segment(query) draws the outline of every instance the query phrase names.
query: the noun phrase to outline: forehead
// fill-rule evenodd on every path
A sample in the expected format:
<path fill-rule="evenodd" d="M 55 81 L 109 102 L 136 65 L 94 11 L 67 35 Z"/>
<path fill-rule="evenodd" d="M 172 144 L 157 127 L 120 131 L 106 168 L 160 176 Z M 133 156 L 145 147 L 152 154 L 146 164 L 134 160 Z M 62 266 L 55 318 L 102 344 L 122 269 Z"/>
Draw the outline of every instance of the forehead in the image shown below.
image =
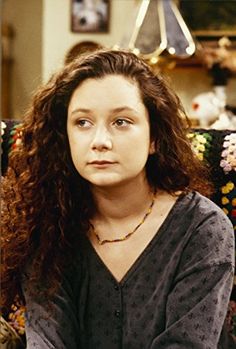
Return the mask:
<path fill-rule="evenodd" d="M 107 102 L 116 103 L 138 103 L 142 103 L 141 93 L 137 82 L 136 81 L 121 75 L 108 75 L 101 78 L 89 78 L 83 81 L 74 91 L 72 95 L 70 100 L 69 107 L 73 104 L 87 103 L 94 104 Z"/>

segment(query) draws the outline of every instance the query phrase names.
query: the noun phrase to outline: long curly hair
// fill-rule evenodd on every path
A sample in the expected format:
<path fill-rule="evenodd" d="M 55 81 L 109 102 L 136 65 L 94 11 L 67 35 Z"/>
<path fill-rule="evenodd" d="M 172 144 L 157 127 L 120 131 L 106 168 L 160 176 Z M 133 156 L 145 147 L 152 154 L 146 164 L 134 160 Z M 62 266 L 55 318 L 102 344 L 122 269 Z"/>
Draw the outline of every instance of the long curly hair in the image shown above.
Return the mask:
<path fill-rule="evenodd" d="M 30 262 L 32 271 L 31 280 L 41 280 L 45 286 L 47 297 L 53 292 L 59 284 L 65 267 L 72 261 L 75 251 L 79 246 L 79 236 L 87 233 L 90 226 L 90 221 L 95 211 L 95 205 L 87 182 L 77 172 L 72 162 L 66 128 L 68 105 L 73 92 L 83 81 L 89 78 L 99 79 L 110 74 L 118 74 L 138 84 L 143 102 L 149 112 L 151 139 L 155 141 L 156 151 L 148 159 L 146 166 L 147 179 L 152 187 L 160 188 L 170 193 L 178 191 L 198 190 L 206 195 L 209 187 L 205 176 L 207 172 L 194 155 L 187 137 L 188 125 L 185 114 L 179 99 L 160 75 L 154 73 L 148 65 L 132 53 L 112 50 L 102 50 L 75 60 L 53 76 L 46 85 L 40 88 L 33 98 L 32 104 L 23 121 L 22 146 L 11 155 L 7 173 L 3 181 L 2 250 L 2 298 L 5 309 L 9 308 L 16 294 L 21 294 L 21 279 L 26 267 Z"/>

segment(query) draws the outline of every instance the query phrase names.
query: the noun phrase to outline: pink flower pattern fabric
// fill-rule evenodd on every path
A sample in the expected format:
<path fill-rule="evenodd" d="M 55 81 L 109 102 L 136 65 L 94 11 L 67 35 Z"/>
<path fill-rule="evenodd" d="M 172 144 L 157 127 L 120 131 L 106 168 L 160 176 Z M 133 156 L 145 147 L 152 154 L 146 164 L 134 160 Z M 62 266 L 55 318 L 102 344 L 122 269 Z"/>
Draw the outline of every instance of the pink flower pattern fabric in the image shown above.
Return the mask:
<path fill-rule="evenodd" d="M 231 171 L 236 171 L 236 133 L 232 133 L 225 136 L 223 144 L 223 148 L 224 148 L 221 154 L 222 159 L 220 163 L 220 165 L 223 169 L 226 174 L 230 172 Z"/>

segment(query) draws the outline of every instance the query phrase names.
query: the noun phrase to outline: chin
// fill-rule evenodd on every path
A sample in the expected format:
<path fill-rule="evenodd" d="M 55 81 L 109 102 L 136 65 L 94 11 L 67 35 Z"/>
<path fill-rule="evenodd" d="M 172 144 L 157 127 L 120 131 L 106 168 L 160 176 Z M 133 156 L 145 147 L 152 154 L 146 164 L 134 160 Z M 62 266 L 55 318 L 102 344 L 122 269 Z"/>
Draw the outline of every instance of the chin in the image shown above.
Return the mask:
<path fill-rule="evenodd" d="M 118 178 L 115 176 L 101 176 L 100 179 L 97 175 L 95 178 L 86 178 L 90 185 L 100 187 L 105 187 L 109 188 L 118 186 L 122 184 L 126 180 L 119 178 Z"/>
<path fill-rule="evenodd" d="M 135 185 L 137 185 L 136 181 L 137 180 L 132 177 L 133 178 L 122 178 L 116 179 L 118 178 L 112 178 L 108 179 L 107 177 L 105 180 L 105 178 L 98 180 L 88 180 L 91 186 L 92 186 L 109 189 L 123 187 L 121 186 L 132 185 L 135 181 Z"/>
<path fill-rule="evenodd" d="M 122 184 L 124 182 L 116 181 L 106 181 L 103 180 L 99 181 L 90 181 L 90 185 L 103 188 L 109 188 L 116 187 Z"/>

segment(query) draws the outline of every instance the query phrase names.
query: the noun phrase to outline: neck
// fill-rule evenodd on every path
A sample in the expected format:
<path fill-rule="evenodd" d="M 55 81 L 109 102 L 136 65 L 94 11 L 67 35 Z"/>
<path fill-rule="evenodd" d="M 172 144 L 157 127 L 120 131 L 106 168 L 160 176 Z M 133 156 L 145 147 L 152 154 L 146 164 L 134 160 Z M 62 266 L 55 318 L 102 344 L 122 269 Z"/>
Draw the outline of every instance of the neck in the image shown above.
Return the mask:
<path fill-rule="evenodd" d="M 146 180 L 143 180 L 138 183 L 123 185 L 121 187 L 105 188 L 92 187 L 92 193 L 94 197 L 96 205 L 96 209 L 95 220 L 97 219 L 107 221 L 116 220 L 132 216 L 140 215 L 147 207 L 147 202 L 151 201 L 152 195 L 152 190 Z"/>

